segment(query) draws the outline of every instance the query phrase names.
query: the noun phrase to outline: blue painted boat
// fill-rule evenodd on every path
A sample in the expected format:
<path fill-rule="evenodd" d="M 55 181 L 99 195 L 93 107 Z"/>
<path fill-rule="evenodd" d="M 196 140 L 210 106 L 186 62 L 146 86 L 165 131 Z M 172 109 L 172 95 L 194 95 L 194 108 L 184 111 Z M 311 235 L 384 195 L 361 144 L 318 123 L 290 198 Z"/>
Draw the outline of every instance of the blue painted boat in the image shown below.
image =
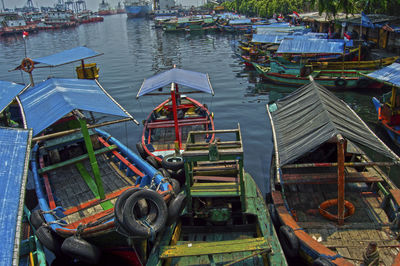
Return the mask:
<path fill-rule="evenodd" d="M 392 91 L 383 95 L 383 101 L 381 102 L 378 98 L 374 97 L 372 99 L 373 103 L 378 115 L 378 121 L 383 127 L 392 140 L 396 145 L 400 147 L 400 115 L 398 109 L 400 105 L 400 95 L 399 91 L 400 85 L 400 81 L 399 77 L 400 73 L 400 63 L 395 63 L 364 76 L 366 77 L 392 87 Z"/>
<path fill-rule="evenodd" d="M 129 18 L 138 18 L 147 16 L 150 12 L 151 11 L 151 7 L 149 3 L 145 1 L 126 1 L 125 4 L 125 10 L 128 17 Z"/>

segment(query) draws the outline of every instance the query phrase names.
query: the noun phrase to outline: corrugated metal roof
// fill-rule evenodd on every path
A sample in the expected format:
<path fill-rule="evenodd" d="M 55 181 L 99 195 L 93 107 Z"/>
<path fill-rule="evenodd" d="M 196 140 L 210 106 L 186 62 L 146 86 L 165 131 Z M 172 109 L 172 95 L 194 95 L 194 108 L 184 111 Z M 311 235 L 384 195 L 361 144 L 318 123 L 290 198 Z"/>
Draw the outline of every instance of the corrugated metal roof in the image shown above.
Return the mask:
<path fill-rule="evenodd" d="M 208 74 L 180 69 L 176 68 L 171 69 L 144 80 L 138 93 L 137 98 L 141 96 L 149 93 L 155 90 L 163 87 L 172 83 L 174 83 L 185 86 L 204 92 L 214 95 L 214 92 L 209 80 Z"/>
<path fill-rule="evenodd" d="M 306 41 L 303 39 L 284 39 L 281 43 L 276 53 L 297 53 L 301 54 L 312 53 L 327 53 L 336 54 L 343 53 L 344 49 L 344 42 L 330 42 L 324 39 L 309 39 Z"/>
<path fill-rule="evenodd" d="M 6 265 L 14 265 L 18 264 L 18 257 L 20 238 L 21 235 L 20 228 L 22 217 L 25 189 L 27 176 L 29 155 L 29 150 L 31 139 L 31 134 L 28 130 L 9 128 L 0 128 L 0 144 L 1 148 L 0 153 L 0 232 L 2 239 L 0 246 L 1 250 L 0 255 L 1 264 Z"/>
<path fill-rule="evenodd" d="M 24 86 L 19 84 L 14 83 L 5 81 L 0 81 L 0 96 L 1 94 L 0 101 L 0 112 L 2 112 L 13 100 L 24 88 Z"/>
<path fill-rule="evenodd" d="M 378 70 L 368 74 L 367 77 L 391 84 L 392 85 L 400 88 L 400 64 L 398 63 L 394 63 L 390 65 Z"/>
<path fill-rule="evenodd" d="M 35 136 L 68 113 L 76 109 L 101 113 L 111 115 L 134 118 L 115 102 L 116 101 L 102 89 L 95 80 L 75 79 L 60 79 L 52 78 L 41 83 L 32 88 L 30 88 L 20 95 L 21 102 L 26 116 L 27 127 L 33 129 L 33 135 Z"/>

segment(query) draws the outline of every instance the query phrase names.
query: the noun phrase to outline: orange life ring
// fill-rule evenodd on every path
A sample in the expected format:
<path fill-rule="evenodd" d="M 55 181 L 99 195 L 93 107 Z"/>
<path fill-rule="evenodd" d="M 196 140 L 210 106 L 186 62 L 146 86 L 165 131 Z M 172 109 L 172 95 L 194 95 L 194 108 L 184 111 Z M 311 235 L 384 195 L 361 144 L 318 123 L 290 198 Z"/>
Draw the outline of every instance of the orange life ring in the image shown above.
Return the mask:
<path fill-rule="evenodd" d="M 28 58 L 24 58 L 21 63 L 21 69 L 26 72 L 29 73 L 31 73 L 33 71 L 34 67 L 34 61 L 33 63 L 32 59 Z"/>
<path fill-rule="evenodd" d="M 338 202 L 338 199 L 331 199 L 321 203 L 319 206 L 319 211 L 321 215 L 328 219 L 333 220 L 338 220 L 338 215 L 331 214 L 331 213 L 326 210 L 329 207 L 333 206 L 337 206 Z M 346 211 L 345 209 L 344 219 L 354 214 L 355 210 L 355 206 L 350 202 L 345 200 L 344 203 Z"/>

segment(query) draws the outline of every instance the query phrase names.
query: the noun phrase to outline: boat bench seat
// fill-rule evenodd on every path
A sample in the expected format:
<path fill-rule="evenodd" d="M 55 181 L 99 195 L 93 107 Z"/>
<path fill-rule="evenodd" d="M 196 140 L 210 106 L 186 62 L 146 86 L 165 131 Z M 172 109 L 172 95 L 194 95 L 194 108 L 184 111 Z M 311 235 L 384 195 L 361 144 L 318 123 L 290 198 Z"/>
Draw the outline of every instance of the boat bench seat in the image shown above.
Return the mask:
<path fill-rule="evenodd" d="M 264 237 L 257 238 L 253 238 L 222 241 L 211 242 L 191 243 L 187 243 L 180 245 L 167 246 L 163 248 L 160 257 L 161 259 L 182 257 L 191 256 L 196 256 L 209 255 L 229 253 L 238 252 L 248 252 L 257 251 L 270 250 L 271 248 L 268 243 Z"/>
<path fill-rule="evenodd" d="M 199 118 L 193 118 L 179 119 L 178 122 L 178 126 L 184 126 L 199 125 L 208 124 L 210 121 L 206 118 L 203 117 Z M 164 121 L 157 121 L 151 122 L 147 124 L 147 128 L 151 129 L 158 128 L 163 128 L 174 127 L 174 121 L 172 120 L 166 120 Z"/>
<path fill-rule="evenodd" d="M 56 164 L 50 165 L 46 167 L 39 169 L 37 173 L 42 174 L 49 171 L 65 166 L 77 163 L 78 162 L 85 160 L 89 158 L 89 156 L 88 154 L 84 154 L 77 157 L 61 162 Z M 95 151 L 94 154 L 96 155 L 101 154 L 112 151 L 116 149 L 117 149 L 117 145 L 110 145 L 109 147 L 105 147 Z"/>
<path fill-rule="evenodd" d="M 337 173 L 303 173 L 301 174 L 282 174 L 283 184 L 334 184 L 338 182 Z M 366 172 L 352 172 L 348 173 L 345 173 L 345 183 L 366 183 L 381 182 L 384 180 L 380 176 L 376 175 L 372 175 Z"/>
<path fill-rule="evenodd" d="M 191 186 L 190 191 L 192 197 L 233 197 L 240 196 L 240 187 L 239 183 L 235 182 L 229 182 L 217 183 L 214 182 L 210 183 L 195 183 Z"/>

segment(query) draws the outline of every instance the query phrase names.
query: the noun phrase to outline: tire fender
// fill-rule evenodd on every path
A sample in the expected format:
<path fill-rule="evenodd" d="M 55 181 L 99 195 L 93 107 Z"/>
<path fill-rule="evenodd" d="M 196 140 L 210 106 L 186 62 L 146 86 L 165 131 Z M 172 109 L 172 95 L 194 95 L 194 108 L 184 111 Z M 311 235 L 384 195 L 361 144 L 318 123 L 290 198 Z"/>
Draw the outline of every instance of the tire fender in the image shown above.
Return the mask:
<path fill-rule="evenodd" d="M 282 248 L 287 256 L 291 258 L 294 258 L 298 256 L 299 248 L 299 241 L 292 228 L 286 225 L 282 225 L 279 229 L 279 237 L 282 247 Z"/>
<path fill-rule="evenodd" d="M 186 206 L 187 200 L 187 199 L 186 195 L 181 193 L 170 202 L 168 208 L 168 218 L 166 224 L 168 226 L 169 226 L 176 222 L 179 216 L 182 212 Z"/>
<path fill-rule="evenodd" d="M 146 159 L 146 158 L 148 155 L 143 147 L 142 143 L 141 142 L 137 142 L 136 144 L 136 148 L 140 156 L 144 159 Z"/>
<path fill-rule="evenodd" d="M 347 81 L 345 79 L 338 77 L 334 82 L 335 86 L 339 88 L 345 88 L 347 84 Z"/>
<path fill-rule="evenodd" d="M 115 219 L 120 226 L 124 229 L 126 229 L 122 231 L 128 231 L 128 229 L 124 226 L 123 217 L 123 212 L 126 201 L 132 194 L 143 189 L 139 188 L 140 187 L 134 187 L 124 191 L 122 194 L 120 194 L 115 203 L 114 208 Z"/>
<path fill-rule="evenodd" d="M 175 171 L 176 171 L 183 168 L 184 165 L 183 158 L 182 156 L 173 154 L 168 154 L 170 155 L 165 156 L 162 161 L 162 167 L 168 170 L 169 169 Z"/>
<path fill-rule="evenodd" d="M 100 257 L 101 253 L 99 249 L 94 245 L 79 237 L 72 236 L 65 239 L 61 247 L 61 249 L 64 254 L 81 261 L 90 264 L 98 264 Z"/>
<path fill-rule="evenodd" d="M 152 237 L 152 235 L 160 231 L 164 226 L 166 222 L 168 213 L 167 207 L 161 195 L 155 191 L 147 189 L 139 191 L 131 195 L 126 201 L 123 212 L 123 219 L 124 225 L 132 234 L 136 236 L 147 237 Z M 141 221 L 137 219 L 135 211 L 134 212 L 135 207 L 141 199 L 145 199 L 147 203 L 151 206 L 149 213 L 146 218 L 142 218 Z M 155 218 L 153 219 L 154 214 L 155 214 Z M 149 226 L 144 223 L 145 221 Z"/>
<path fill-rule="evenodd" d="M 32 225 L 36 230 L 45 223 L 45 219 L 41 210 L 37 209 L 37 210 L 32 211 L 30 217 L 30 222 Z"/>
<path fill-rule="evenodd" d="M 60 237 L 47 226 L 43 225 L 36 230 L 35 234 L 36 236 L 42 244 L 44 246 L 49 250 L 53 252 L 56 256 L 57 255 L 61 254 L 61 246 L 62 242 Z"/>
<path fill-rule="evenodd" d="M 151 156 L 147 156 L 146 159 L 147 162 L 156 169 L 160 168 L 160 164 L 155 157 L 154 157 L 150 155 Z"/>

